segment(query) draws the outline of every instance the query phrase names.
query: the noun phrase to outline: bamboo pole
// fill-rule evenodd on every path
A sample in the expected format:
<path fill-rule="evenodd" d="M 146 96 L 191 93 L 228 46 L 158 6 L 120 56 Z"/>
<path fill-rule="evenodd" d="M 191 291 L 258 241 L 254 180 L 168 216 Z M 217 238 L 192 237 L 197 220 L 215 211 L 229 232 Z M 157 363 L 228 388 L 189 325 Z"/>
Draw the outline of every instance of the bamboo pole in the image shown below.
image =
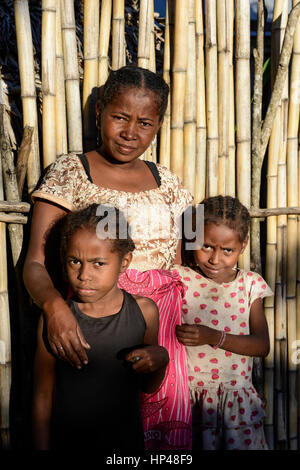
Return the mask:
<path fill-rule="evenodd" d="M 56 121 L 55 117 L 56 105 L 56 0 L 42 0 L 42 39 L 41 37 L 42 60 L 41 64 L 42 70 L 42 86 L 43 108 L 42 114 L 43 150 L 43 164 L 45 168 L 56 159 Z"/>
<path fill-rule="evenodd" d="M 293 362 L 292 358 L 294 345 L 297 339 L 297 302 L 296 293 L 297 263 L 294 262 L 297 258 L 297 216 L 290 214 L 287 218 L 287 303 L 288 347 L 289 385 L 289 449 L 294 450 L 298 450 L 298 427 L 297 418 L 298 414 L 297 389 L 297 364 Z M 288 112 L 287 147 L 287 201 L 288 205 L 296 205 L 298 201 L 298 143 L 299 113 L 300 109 L 298 96 L 292 94 L 299 88 L 300 78 L 300 63 L 299 59 L 300 49 L 300 23 L 299 21 L 295 32 L 292 59 L 290 86 L 292 92 Z M 294 7 L 300 1 L 297 0 L 293 2 Z"/>
<path fill-rule="evenodd" d="M 11 377 L 11 351 L 10 328 L 10 318 L 8 296 L 7 262 L 6 245 L 6 224 L 0 221 L 0 438 L 1 448 L 8 450 L 10 446 L 9 416 Z M 2 166 L 0 163 L 0 199 L 4 201 L 4 195 L 2 171 Z M 3 104 L 2 88 L 1 86 L 0 93 L 0 100 Z M 2 141 L 1 143 L 1 151 L 2 149 Z M 0 134 L 1 139 L 2 134 Z"/>
<path fill-rule="evenodd" d="M 0 125 L 1 135 L 1 160 L 3 175 L 3 181 L 6 199 L 9 201 L 18 202 L 20 201 L 15 167 L 14 164 L 14 157 L 6 130 L 7 126 L 6 121 L 7 117 L 3 103 L 0 104 L 1 110 L 1 121 Z M 23 228 L 21 224 L 10 223 L 8 226 L 14 268 L 16 267 L 21 253 L 23 240 Z M 17 214 L 10 214 L 10 218 L 17 216 Z M 0 86 L 2 88 L 1 83 Z"/>
<path fill-rule="evenodd" d="M 262 121 L 263 75 L 264 47 L 264 4 L 263 0 L 258 0 L 257 27 L 257 47 L 253 50 L 254 62 L 254 81 L 253 104 L 253 114 L 252 119 L 253 123 L 252 132 L 252 169 L 251 192 L 251 202 L 254 207 L 258 207 L 260 203 L 261 169 L 259 160 L 260 156 L 260 148 Z M 253 263 L 256 271 L 261 272 L 260 235 L 260 225 L 259 220 L 252 220 L 251 225 L 251 251 Z"/>
<path fill-rule="evenodd" d="M 112 9 L 112 0 L 108 0 L 101 3 L 100 25 L 99 44 L 99 59 L 98 82 L 99 87 L 103 85 L 108 77 L 109 71 L 109 59 L 108 55 L 109 47 L 110 32 Z"/>
<path fill-rule="evenodd" d="M 196 137 L 196 58 L 195 13 L 195 0 L 189 0 L 189 9 L 187 47 L 187 67 L 184 110 L 184 156 L 183 179 L 184 186 L 194 195 L 195 189 Z"/>
<path fill-rule="evenodd" d="M 3 212 L 21 212 L 21 213 L 25 212 L 25 213 L 30 211 L 30 204 L 25 202 L 18 202 L 4 201 L 0 201 L 0 211 Z"/>
<path fill-rule="evenodd" d="M 218 189 L 218 97 L 217 76 L 216 72 L 218 67 L 217 64 L 217 42 L 216 19 L 216 0 L 205 0 L 205 17 L 206 39 L 205 43 L 206 47 L 206 52 L 205 56 L 206 62 L 206 107 L 207 129 L 207 196 L 213 196 L 217 195 Z"/>
<path fill-rule="evenodd" d="M 186 82 L 186 75 L 187 61 L 186 46 L 185 42 L 188 35 L 188 0 L 177 0 L 174 6 L 175 10 L 174 41 L 174 54 L 172 72 L 171 109 L 171 144 L 170 167 L 173 172 L 182 179 L 183 177 L 184 153 L 184 101 Z"/>
<path fill-rule="evenodd" d="M 218 96 L 219 100 L 218 105 L 218 124 L 219 142 L 218 151 L 218 194 L 226 195 L 227 163 L 229 152 L 228 146 L 229 128 L 229 100 L 230 94 L 229 83 L 229 58 L 230 42 L 229 38 L 230 28 L 230 17 L 229 19 L 230 8 L 228 0 L 224 0 L 223 2 L 217 2 L 217 29 L 218 43 L 217 47 L 218 53 Z"/>
<path fill-rule="evenodd" d="M 297 271 L 296 294 L 297 299 L 296 304 L 297 309 L 296 314 L 296 330 L 297 338 L 300 339 L 300 229 L 299 225 L 300 221 L 298 217 L 297 245 Z M 297 368 L 297 388 L 298 390 L 296 399 L 298 403 L 298 410 L 297 423 L 298 435 L 300 438 L 300 361 L 298 361 Z M 300 200 L 300 165 L 298 164 L 298 205 Z M 300 158 L 300 148 L 298 145 L 298 162 Z M 300 138 L 300 129 L 299 127 L 298 138 L 298 143 Z M 300 442 L 298 442 L 298 443 L 300 447 Z M 297 354 L 297 349 L 295 351 Z M 298 89 L 299 92 L 299 86 Z"/>
<path fill-rule="evenodd" d="M 139 19 L 139 24 L 138 47 L 138 66 L 145 68 L 149 68 L 150 64 L 150 54 L 151 42 L 150 38 L 151 34 L 153 19 L 153 0 L 140 0 Z"/>
<path fill-rule="evenodd" d="M 56 116 L 55 114 L 56 132 L 56 157 L 68 153 L 67 130 L 66 101 L 65 90 L 65 79 L 64 66 L 63 47 L 62 38 L 61 15 L 61 1 L 57 0 L 56 3 L 56 93 L 55 108 Z"/>
<path fill-rule="evenodd" d="M 282 351 L 278 358 L 275 353 L 275 362 L 279 361 L 282 367 L 283 378 L 287 378 L 288 366 L 288 359 L 287 355 L 288 351 L 287 322 L 287 275 L 286 267 L 287 247 L 287 215 L 280 215 L 277 219 L 277 234 L 280 232 L 281 242 L 278 246 L 278 256 L 277 263 L 281 264 L 282 274 L 278 276 L 282 283 L 281 292 L 281 299 L 283 304 L 281 312 L 280 329 L 280 347 Z M 278 191 L 277 201 L 278 207 L 286 207 L 287 202 L 286 156 L 287 128 L 288 92 L 287 85 L 288 85 L 287 79 L 283 88 L 281 100 L 278 110 L 278 119 L 280 132 L 278 142 L 278 148 L 274 150 L 278 152 L 278 167 L 277 171 L 278 179 L 277 191 Z M 282 390 L 285 382 L 281 376 L 278 394 L 278 398 L 282 403 L 283 420 L 278 422 L 278 435 L 281 431 L 283 433 L 277 438 L 286 449 L 288 442 L 288 397 L 286 392 L 286 388 Z M 276 24 L 280 18 L 279 39 L 279 48 L 276 59 L 278 61 L 283 42 L 288 16 L 288 0 L 276 1 L 274 5 L 274 16 Z"/>
<path fill-rule="evenodd" d="M 168 104 L 160 131 L 160 147 L 159 156 L 160 164 L 170 169 L 170 128 L 171 124 L 170 101 L 170 94 L 169 92 Z M 170 21 L 169 0 L 167 0 L 166 5 L 165 33 L 164 42 L 163 72 L 163 77 L 166 82 L 170 87 L 170 25 Z"/>
<path fill-rule="evenodd" d="M 228 155 L 226 171 L 226 194 L 234 197 L 236 190 L 236 184 L 235 180 L 236 176 L 235 159 L 235 109 L 234 78 L 233 55 L 234 19 L 234 0 L 228 0 L 228 8 L 227 13 L 228 17 L 229 37 L 229 118 L 228 141 Z"/>
<path fill-rule="evenodd" d="M 83 105 L 83 130 L 85 151 L 91 150 L 96 147 L 97 128 L 96 126 L 95 110 L 98 93 L 98 62 L 99 32 L 99 0 L 86 0 L 84 3 L 84 66 L 82 107 Z"/>
<path fill-rule="evenodd" d="M 124 8 L 125 10 L 124 0 L 113 0 L 113 7 L 112 30 L 112 69 L 114 70 L 118 69 L 126 64 L 125 47 L 125 29 Z"/>
<path fill-rule="evenodd" d="M 154 27 L 153 14 L 154 16 L 153 0 L 141 0 L 140 4 L 139 19 L 138 51 L 138 66 L 154 71 L 155 71 L 155 51 L 154 53 L 154 57 L 153 59 L 154 37 Z M 156 138 L 151 145 L 146 151 L 140 158 L 150 161 L 156 161 Z"/>
<path fill-rule="evenodd" d="M 77 50 L 76 31 L 74 5 L 73 0 L 61 0 L 61 16 L 62 32 L 64 59 L 66 90 L 67 116 L 68 132 L 68 148 L 69 152 L 82 153 L 82 128 L 81 105 Z"/>
<path fill-rule="evenodd" d="M 250 109 L 251 105 L 250 88 L 250 5 L 248 0 L 236 0 L 236 43 L 235 49 L 236 63 L 236 76 L 235 80 L 236 88 L 236 153 L 237 175 L 237 198 L 249 209 L 251 202 L 251 168 L 250 164 L 251 160 L 251 122 Z M 239 266 L 246 270 L 250 270 L 250 244 L 248 244 L 246 250 L 239 258 Z"/>
<path fill-rule="evenodd" d="M 34 189 L 40 177 L 40 159 L 39 154 L 38 131 L 37 116 L 36 97 L 33 53 L 31 29 L 28 0 L 14 0 L 14 8 L 19 68 L 20 76 L 23 119 L 23 126 L 29 126 L 34 128 L 33 139 L 30 155 L 28 161 L 28 169 L 27 176 L 28 192 L 31 193 Z"/>
<path fill-rule="evenodd" d="M 204 42 L 203 19 L 203 15 L 202 2 L 196 1 L 195 6 L 196 34 L 196 159 L 195 192 L 194 194 L 196 203 L 200 203 L 205 197 L 206 175 L 206 109 L 205 86 L 205 76 L 204 53 Z"/>
<path fill-rule="evenodd" d="M 22 199 L 23 188 L 27 171 L 28 161 L 32 143 L 32 138 L 34 129 L 32 127 L 26 126 L 24 129 L 22 140 L 18 153 L 17 163 L 16 168 L 16 172 L 18 187 L 18 191 L 20 199 Z"/>

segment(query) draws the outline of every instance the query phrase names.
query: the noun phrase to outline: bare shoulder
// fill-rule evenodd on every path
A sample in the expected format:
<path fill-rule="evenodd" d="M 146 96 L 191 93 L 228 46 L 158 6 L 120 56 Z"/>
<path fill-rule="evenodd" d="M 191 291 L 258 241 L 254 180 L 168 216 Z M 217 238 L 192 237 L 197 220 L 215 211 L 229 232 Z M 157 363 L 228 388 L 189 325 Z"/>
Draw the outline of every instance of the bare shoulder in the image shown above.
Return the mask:
<path fill-rule="evenodd" d="M 136 301 L 141 309 L 141 310 L 145 310 L 150 311 L 150 310 L 154 311 L 158 311 L 158 309 L 156 303 L 151 299 L 150 298 L 137 295 L 132 295 L 133 297 Z"/>
<path fill-rule="evenodd" d="M 133 296 L 141 310 L 146 321 L 147 323 L 147 320 L 154 320 L 158 319 L 158 308 L 156 304 L 153 300 L 149 298 L 136 295 L 133 295 Z"/>

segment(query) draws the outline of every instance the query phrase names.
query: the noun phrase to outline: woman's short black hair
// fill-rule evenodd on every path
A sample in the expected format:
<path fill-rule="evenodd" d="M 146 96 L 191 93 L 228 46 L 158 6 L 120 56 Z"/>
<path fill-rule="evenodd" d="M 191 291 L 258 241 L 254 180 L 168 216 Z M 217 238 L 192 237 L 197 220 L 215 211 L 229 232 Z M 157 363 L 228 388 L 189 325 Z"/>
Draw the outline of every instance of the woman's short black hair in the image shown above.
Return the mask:
<path fill-rule="evenodd" d="M 135 65 L 128 65 L 114 71 L 111 71 L 101 91 L 101 95 L 98 100 L 100 112 L 110 103 L 114 100 L 117 95 L 127 88 L 136 88 L 149 90 L 156 94 L 157 100 L 157 106 L 159 117 L 159 121 L 161 122 L 164 116 L 168 103 L 169 86 L 161 76 L 147 69 L 139 67 Z"/>

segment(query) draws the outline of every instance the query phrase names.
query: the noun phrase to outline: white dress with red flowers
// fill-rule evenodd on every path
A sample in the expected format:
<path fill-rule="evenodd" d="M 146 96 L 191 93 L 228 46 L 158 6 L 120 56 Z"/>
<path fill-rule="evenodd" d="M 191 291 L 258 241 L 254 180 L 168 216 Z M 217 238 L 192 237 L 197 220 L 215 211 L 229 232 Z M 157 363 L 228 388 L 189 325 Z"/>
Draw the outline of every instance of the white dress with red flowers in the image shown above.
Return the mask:
<path fill-rule="evenodd" d="M 268 449 L 263 430 L 263 422 L 265 415 L 264 406 L 252 383 L 252 376 L 253 358 L 248 356 L 240 355 L 221 349 L 214 349 L 209 344 L 196 347 L 187 347 L 188 361 L 188 377 L 191 397 L 193 421 L 193 449 L 226 449 L 230 450 L 239 449 Z M 273 295 L 272 291 L 260 275 L 250 271 L 238 271 L 235 279 L 231 282 L 219 284 L 201 275 L 188 267 L 175 266 L 185 285 L 185 299 L 183 299 L 183 323 L 204 325 L 236 335 L 249 335 L 249 318 L 251 305 L 255 299 Z"/>

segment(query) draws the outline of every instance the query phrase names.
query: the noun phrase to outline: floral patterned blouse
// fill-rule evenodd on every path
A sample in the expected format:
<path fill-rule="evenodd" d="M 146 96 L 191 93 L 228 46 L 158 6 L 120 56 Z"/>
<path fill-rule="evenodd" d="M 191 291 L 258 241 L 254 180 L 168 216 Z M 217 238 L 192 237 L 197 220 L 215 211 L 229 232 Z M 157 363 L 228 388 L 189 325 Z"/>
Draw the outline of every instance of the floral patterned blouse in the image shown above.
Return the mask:
<path fill-rule="evenodd" d="M 179 235 L 177 219 L 193 200 L 193 196 L 182 186 L 180 179 L 166 168 L 158 164 L 157 166 L 161 182 L 160 186 L 153 189 L 133 193 L 98 186 L 90 181 L 77 154 L 68 154 L 60 157 L 50 166 L 39 188 L 32 193 L 33 201 L 37 198 L 53 202 L 70 211 L 82 209 L 93 203 L 97 203 L 114 206 L 123 211 L 131 227 L 132 238 L 135 242 L 136 247 L 130 267 L 143 271 L 151 269 L 169 269 L 174 262 Z"/>

